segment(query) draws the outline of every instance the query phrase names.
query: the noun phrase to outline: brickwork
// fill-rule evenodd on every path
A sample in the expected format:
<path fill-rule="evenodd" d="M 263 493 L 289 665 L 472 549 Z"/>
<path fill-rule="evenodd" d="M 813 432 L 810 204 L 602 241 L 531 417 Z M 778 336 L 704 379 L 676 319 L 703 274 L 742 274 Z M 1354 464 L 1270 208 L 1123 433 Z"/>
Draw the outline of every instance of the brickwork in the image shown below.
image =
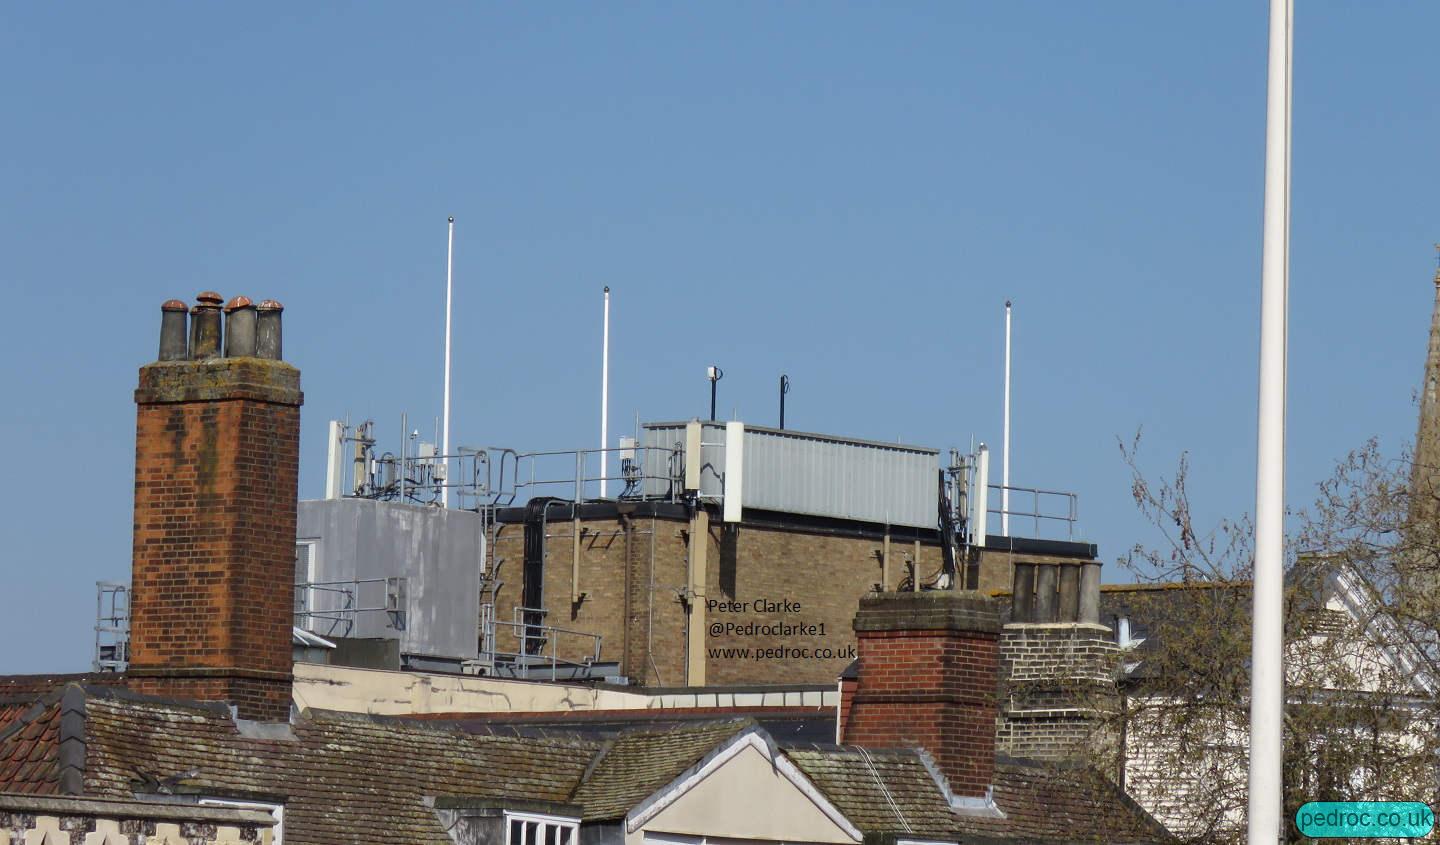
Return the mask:
<path fill-rule="evenodd" d="M 1103 733 L 1119 703 L 1115 677 L 1118 649 L 1109 628 L 1100 624 L 1009 624 L 1004 627 L 999 646 L 1003 684 L 1002 724 L 997 741 L 1002 751 L 1013 756 L 1036 759 L 1061 760 L 1087 756 L 1104 750 L 1109 740 Z"/>
<path fill-rule="evenodd" d="M 285 719 L 289 712 L 294 564 L 300 397 L 298 370 L 280 361 L 249 358 L 155 363 L 141 369 L 137 401 L 136 469 L 129 684 L 142 692 L 231 701 L 247 719 Z"/>
<path fill-rule="evenodd" d="M 996 712 L 996 682 L 998 667 L 998 616 L 993 602 L 977 593 L 963 591 L 874 595 L 862 600 L 854 623 L 859 639 L 859 674 L 848 717 L 842 725 L 842 742 L 875 747 L 918 746 L 930 752 L 957 796 L 984 796 L 994 780 Z"/>
<path fill-rule="evenodd" d="M 602 636 L 602 660 L 620 663 L 620 673 L 649 686 L 686 684 L 684 653 L 686 609 L 681 600 L 687 583 L 686 520 L 645 517 L 581 520 L 580 602 L 572 603 L 573 521 L 564 518 L 546 522 L 542 598 L 546 624 Z M 509 622 L 523 598 L 524 525 L 512 524 L 499 527 L 494 548 L 497 578 L 506 584 L 494 598 L 499 619 Z M 560 658 L 577 661 L 591 652 L 589 638 L 561 635 L 555 643 Z M 518 649 L 517 631 L 511 626 L 497 627 L 499 649 L 512 652 Z"/>
<path fill-rule="evenodd" d="M 704 608 L 707 623 L 822 626 L 799 633 L 776 635 L 727 631 L 707 635 L 706 683 L 720 685 L 779 683 L 831 683 L 852 659 L 856 640 L 850 626 L 858 600 L 882 581 L 883 538 L 825 533 L 816 529 L 726 525 L 713 519 L 708 540 L 705 597 L 732 606 L 748 603 L 743 610 L 720 611 Z M 602 660 L 619 662 L 621 674 L 645 685 L 685 685 L 688 602 L 688 519 L 650 517 L 581 519 L 580 603 L 572 604 L 572 521 L 561 516 L 547 521 L 543 595 L 547 624 L 602 635 Z M 509 622 L 523 597 L 524 525 L 508 524 L 500 527 L 494 549 L 498 579 L 506 584 L 495 599 L 498 619 Z M 893 538 L 886 587 L 894 591 L 905 578 L 915 550 L 910 538 Z M 923 579 L 935 574 L 943 563 L 938 545 L 920 545 L 920 568 Z M 562 636 L 557 643 L 559 654 L 568 660 L 581 657 L 590 644 L 581 638 Z M 802 649 L 811 657 L 758 657 L 759 649 Z M 516 650 L 513 628 L 501 625 L 496 636 L 502 650 Z M 752 649 L 750 657 L 724 654 L 721 649 Z M 773 609 L 760 609 L 755 601 L 774 602 Z"/>

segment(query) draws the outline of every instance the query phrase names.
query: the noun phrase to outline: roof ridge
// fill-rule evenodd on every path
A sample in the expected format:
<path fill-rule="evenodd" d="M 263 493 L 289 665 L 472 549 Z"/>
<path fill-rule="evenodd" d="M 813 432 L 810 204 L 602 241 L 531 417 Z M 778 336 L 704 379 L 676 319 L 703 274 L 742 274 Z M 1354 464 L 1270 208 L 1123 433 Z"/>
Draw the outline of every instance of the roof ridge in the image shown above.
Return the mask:
<path fill-rule="evenodd" d="M 124 686 L 98 685 L 71 682 L 68 686 L 75 686 L 83 689 L 87 697 L 94 698 L 153 704 L 205 712 L 224 716 L 234 722 L 232 711 L 226 703 L 219 701 L 204 701 L 143 693 Z"/>
<path fill-rule="evenodd" d="M 60 792 L 67 795 L 82 795 L 85 791 L 84 784 L 87 756 L 86 717 L 88 691 L 81 683 L 66 683 L 60 695 L 60 721 L 56 764 L 58 771 Z"/>
<path fill-rule="evenodd" d="M 315 721 L 315 717 L 325 720 L 355 724 L 367 724 L 439 735 L 460 736 L 476 739 L 511 739 L 529 742 L 541 742 L 568 747 L 584 747 L 593 748 L 599 743 L 576 734 L 563 736 L 545 735 L 519 735 L 507 736 L 493 733 L 485 734 L 467 730 L 458 722 L 447 720 L 413 719 L 401 714 L 378 714 L 307 707 L 299 713 L 300 720 Z"/>

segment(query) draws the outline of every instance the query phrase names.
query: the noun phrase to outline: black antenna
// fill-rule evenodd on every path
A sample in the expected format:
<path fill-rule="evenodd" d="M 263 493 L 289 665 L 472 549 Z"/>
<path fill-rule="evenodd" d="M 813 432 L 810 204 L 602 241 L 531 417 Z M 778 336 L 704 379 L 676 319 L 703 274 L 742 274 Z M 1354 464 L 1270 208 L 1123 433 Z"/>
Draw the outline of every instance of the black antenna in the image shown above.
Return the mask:
<path fill-rule="evenodd" d="M 712 365 L 707 368 L 707 376 L 710 381 L 711 391 L 711 398 L 709 419 L 713 421 L 716 417 L 717 382 L 723 377 L 723 371 L 718 366 Z"/>
<path fill-rule="evenodd" d="M 785 399 L 790 387 L 790 381 L 787 375 L 782 374 L 780 377 L 780 399 L 779 428 L 785 430 Z"/>

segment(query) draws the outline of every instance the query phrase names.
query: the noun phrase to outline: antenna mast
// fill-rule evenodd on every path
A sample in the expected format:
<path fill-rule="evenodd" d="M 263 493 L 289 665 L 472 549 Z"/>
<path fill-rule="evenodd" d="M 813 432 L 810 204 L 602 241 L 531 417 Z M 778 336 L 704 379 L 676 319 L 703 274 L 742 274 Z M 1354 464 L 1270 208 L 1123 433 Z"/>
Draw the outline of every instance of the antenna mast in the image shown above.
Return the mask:
<path fill-rule="evenodd" d="M 602 390 L 600 462 L 601 466 L 599 485 L 600 498 L 606 498 L 608 465 L 606 448 L 608 447 L 608 407 L 609 339 L 610 287 L 604 286 L 602 360 Z"/>
<path fill-rule="evenodd" d="M 452 303 L 454 219 L 452 215 L 448 219 L 446 299 L 445 322 L 445 339 L 443 393 L 443 429 L 441 453 L 447 469 L 450 455 L 450 399 L 451 367 L 451 321 Z M 447 478 L 442 494 L 442 505 L 448 509 L 450 494 Z"/>
<path fill-rule="evenodd" d="M 1004 395 L 1003 404 L 1003 426 L 1002 481 L 1001 534 L 1009 537 L 1009 519 L 1011 427 L 1010 422 L 1011 388 L 1011 320 L 1012 304 L 1008 298 L 1005 303 Z"/>

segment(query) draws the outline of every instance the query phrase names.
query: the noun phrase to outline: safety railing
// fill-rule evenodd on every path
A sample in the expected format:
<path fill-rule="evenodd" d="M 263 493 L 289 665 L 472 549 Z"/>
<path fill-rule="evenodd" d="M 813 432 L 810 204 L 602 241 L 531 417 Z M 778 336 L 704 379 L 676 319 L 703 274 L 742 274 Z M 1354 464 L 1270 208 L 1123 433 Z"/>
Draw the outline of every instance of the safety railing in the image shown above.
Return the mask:
<path fill-rule="evenodd" d="M 601 635 L 543 624 L 546 610 L 539 608 L 514 607 L 512 621 L 496 620 L 493 604 L 487 603 L 481 607 L 481 628 L 485 635 L 479 659 L 468 662 L 468 669 L 482 669 L 488 674 L 525 678 L 549 676 L 551 681 L 560 679 L 562 667 L 567 676 L 586 676 L 600 660 L 603 639 Z M 499 647 L 501 629 L 509 631 L 508 640 L 515 643 L 516 649 L 511 651 Z M 562 647 L 561 639 L 580 643 L 574 648 Z"/>
<path fill-rule="evenodd" d="M 1004 518 L 1007 514 L 1010 518 L 1010 532 L 1013 537 L 1016 530 L 1015 521 L 1029 521 L 1035 539 L 1056 539 L 1050 533 L 1063 531 L 1065 540 L 1073 540 L 1078 522 L 1078 495 L 1071 492 L 1046 490 L 1035 488 L 989 484 L 989 503 L 999 506 L 987 508 L 987 513 Z M 1003 505 L 1006 489 L 1010 492 L 1011 507 L 1007 510 Z M 1017 508 L 1016 503 L 1017 498 L 1030 504 L 1030 510 Z M 991 534 L 1005 523 L 990 521 Z"/>
<path fill-rule="evenodd" d="M 355 630 L 362 614 L 385 614 L 384 627 L 400 631 L 406 630 L 408 611 L 408 577 L 396 577 L 359 578 L 346 580 L 301 582 L 295 583 L 295 626 L 325 636 L 350 636 Z M 378 585 L 367 589 L 366 585 Z"/>
<path fill-rule="evenodd" d="M 598 496 L 603 487 L 607 499 L 680 501 L 683 494 L 683 452 L 681 448 L 628 445 L 622 447 L 531 452 L 518 452 L 508 449 L 492 449 L 486 465 L 495 471 L 488 484 L 497 505 L 506 505 L 549 493 L 582 501 Z M 664 474 L 646 474 L 646 466 L 664 467 Z M 609 468 L 615 460 L 619 465 L 618 475 Z"/>

